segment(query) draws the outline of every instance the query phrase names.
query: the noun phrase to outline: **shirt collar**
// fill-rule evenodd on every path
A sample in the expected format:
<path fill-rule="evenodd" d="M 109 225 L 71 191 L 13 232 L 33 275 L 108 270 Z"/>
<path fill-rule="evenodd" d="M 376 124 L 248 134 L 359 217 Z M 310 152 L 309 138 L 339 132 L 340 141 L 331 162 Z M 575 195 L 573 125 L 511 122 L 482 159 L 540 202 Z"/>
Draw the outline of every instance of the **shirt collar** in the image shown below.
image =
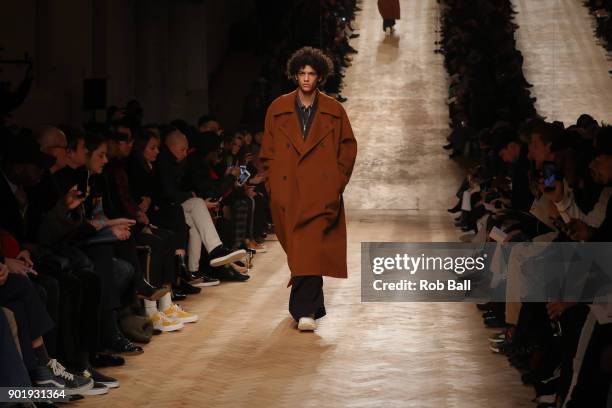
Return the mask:
<path fill-rule="evenodd" d="M 303 110 L 315 108 L 314 107 L 317 105 L 319 92 L 318 90 L 319 89 L 315 90 L 315 97 L 312 104 L 308 107 L 306 107 L 303 105 L 301 100 L 299 96 L 299 92 L 296 92 L 296 99 L 298 107 Z"/>

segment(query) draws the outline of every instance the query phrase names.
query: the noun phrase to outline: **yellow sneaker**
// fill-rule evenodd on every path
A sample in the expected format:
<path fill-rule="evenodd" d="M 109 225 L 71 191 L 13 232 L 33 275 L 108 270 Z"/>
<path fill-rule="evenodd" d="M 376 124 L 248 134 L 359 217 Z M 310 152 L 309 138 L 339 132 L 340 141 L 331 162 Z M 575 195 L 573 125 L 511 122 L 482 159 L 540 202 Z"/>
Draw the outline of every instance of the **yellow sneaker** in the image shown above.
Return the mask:
<path fill-rule="evenodd" d="M 197 322 L 199 318 L 197 315 L 184 311 L 181 307 L 175 304 L 173 304 L 165 310 L 163 312 L 166 316 L 180 320 L 183 323 L 188 323 Z"/>
<path fill-rule="evenodd" d="M 178 319 L 172 319 L 165 315 L 167 314 L 158 311 L 153 315 L 150 318 L 153 324 L 154 328 L 159 330 L 163 332 L 167 332 L 176 331 L 181 329 L 185 326 L 182 321 Z"/>

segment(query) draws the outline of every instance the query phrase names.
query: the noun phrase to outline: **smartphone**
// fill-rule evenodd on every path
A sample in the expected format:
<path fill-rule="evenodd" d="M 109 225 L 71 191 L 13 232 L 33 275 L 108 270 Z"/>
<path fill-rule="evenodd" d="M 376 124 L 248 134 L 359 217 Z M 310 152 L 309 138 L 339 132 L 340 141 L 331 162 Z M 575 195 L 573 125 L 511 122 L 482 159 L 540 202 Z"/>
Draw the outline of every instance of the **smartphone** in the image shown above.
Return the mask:
<path fill-rule="evenodd" d="M 246 182 L 250 177 L 251 176 L 247 169 L 245 165 L 241 165 L 240 168 L 240 174 L 236 183 L 240 186 L 244 185 Z"/>
<path fill-rule="evenodd" d="M 543 162 L 543 170 L 542 170 L 544 182 L 544 191 L 554 191 L 556 186 L 555 187 L 555 182 L 561 179 L 558 174 L 557 168 L 555 163 L 550 161 Z"/>

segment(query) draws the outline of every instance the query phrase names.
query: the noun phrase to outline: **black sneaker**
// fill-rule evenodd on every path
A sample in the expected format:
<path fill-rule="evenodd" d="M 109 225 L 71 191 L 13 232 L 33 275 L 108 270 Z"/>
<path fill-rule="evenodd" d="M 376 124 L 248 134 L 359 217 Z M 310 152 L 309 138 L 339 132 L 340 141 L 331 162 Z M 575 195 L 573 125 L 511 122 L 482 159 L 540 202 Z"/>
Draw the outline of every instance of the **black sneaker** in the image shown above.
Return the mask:
<path fill-rule="evenodd" d="M 147 282 L 143 281 L 139 289 L 138 287 L 137 293 L 140 298 L 146 299 L 152 301 L 156 301 L 162 298 L 166 294 L 171 290 L 168 288 L 158 288 L 151 285 Z"/>
<path fill-rule="evenodd" d="M 222 281 L 235 281 L 242 282 L 247 280 L 251 277 L 249 275 L 240 273 L 235 271 L 230 267 L 217 268 L 214 272 L 215 277 Z"/>
<path fill-rule="evenodd" d="M 110 347 L 110 350 L 115 353 L 119 353 L 129 355 L 136 355 L 141 354 L 145 351 L 141 347 L 134 344 L 128 339 L 122 335 L 118 335 L 113 341 Z"/>
<path fill-rule="evenodd" d="M 202 287 L 215 286 L 220 284 L 220 280 L 209 276 L 205 274 L 201 274 L 201 282 L 195 283 L 194 286 L 199 287 L 197 288 Z"/>
<path fill-rule="evenodd" d="M 119 388 L 119 381 L 113 377 L 107 376 L 98 371 L 91 367 L 83 371 L 83 376 L 88 378 L 92 378 L 96 384 L 101 384 L 109 388 Z M 95 388 L 95 383 L 94 385 Z"/>
<path fill-rule="evenodd" d="M 125 364 L 125 360 L 123 357 L 105 353 L 96 353 L 91 357 L 90 361 L 92 366 L 97 368 L 104 367 L 110 367 L 121 366 Z"/>
<path fill-rule="evenodd" d="M 246 251 L 241 249 L 239 250 L 231 251 L 221 245 L 211 251 L 209 255 L 210 257 L 210 266 L 217 267 L 228 264 L 235 261 L 243 259 L 246 257 Z"/>
<path fill-rule="evenodd" d="M 65 388 L 65 381 L 60 377 L 55 375 L 49 367 L 45 366 L 39 366 L 29 371 L 29 374 L 33 385 L 36 386 L 50 388 L 58 388 L 62 389 Z"/>
<path fill-rule="evenodd" d="M 52 359 L 47 363 L 47 367 L 51 369 L 54 375 L 61 378 L 64 382 L 67 395 L 76 394 L 84 394 L 82 393 L 89 390 L 93 387 L 94 383 L 92 379 L 79 375 L 68 372 L 64 366 L 59 363 L 56 359 Z"/>
<path fill-rule="evenodd" d="M 178 287 L 179 290 L 185 294 L 189 295 L 194 294 L 198 294 L 201 292 L 201 288 L 195 286 L 191 284 L 185 280 L 181 278 L 180 279 L 180 283 Z"/>
<path fill-rule="evenodd" d="M 186 299 L 187 297 L 188 296 L 179 289 L 175 288 L 174 288 L 171 293 L 171 299 L 173 302 L 182 301 Z"/>

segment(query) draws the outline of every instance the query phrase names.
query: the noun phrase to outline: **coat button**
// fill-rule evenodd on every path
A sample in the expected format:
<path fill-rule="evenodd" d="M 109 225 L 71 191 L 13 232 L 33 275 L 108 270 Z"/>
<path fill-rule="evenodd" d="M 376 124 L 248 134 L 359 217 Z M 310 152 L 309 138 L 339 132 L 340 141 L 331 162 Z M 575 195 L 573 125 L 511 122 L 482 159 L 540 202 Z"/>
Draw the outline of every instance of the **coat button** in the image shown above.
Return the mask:
<path fill-rule="evenodd" d="M 283 176 L 283 180 L 287 180 L 287 176 Z"/>

